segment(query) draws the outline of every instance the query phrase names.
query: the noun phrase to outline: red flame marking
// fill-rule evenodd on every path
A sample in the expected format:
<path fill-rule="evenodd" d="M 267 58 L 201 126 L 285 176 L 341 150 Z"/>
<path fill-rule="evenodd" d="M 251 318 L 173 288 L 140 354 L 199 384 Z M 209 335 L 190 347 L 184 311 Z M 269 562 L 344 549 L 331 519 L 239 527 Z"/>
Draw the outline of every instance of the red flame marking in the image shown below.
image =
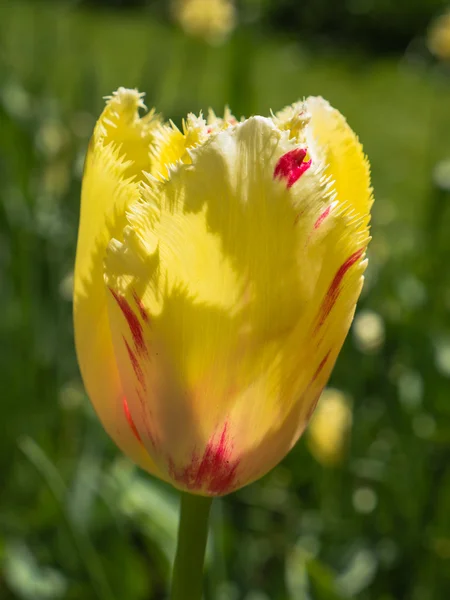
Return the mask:
<path fill-rule="evenodd" d="M 140 354 L 147 354 L 147 350 L 144 339 L 142 326 L 137 317 L 125 298 L 120 296 L 113 290 L 109 288 L 111 293 L 113 296 L 123 314 L 127 322 L 133 338 L 136 349 Z"/>
<path fill-rule="evenodd" d="M 144 306 L 142 301 L 138 296 L 134 290 L 133 292 L 133 298 L 138 308 L 141 317 L 144 322 L 147 323 L 149 322 L 149 317 Z"/>
<path fill-rule="evenodd" d="M 134 435 L 141 444 L 142 440 L 137 429 L 130 412 L 126 397 L 124 395 L 123 399 L 122 404 L 125 416 L 128 423 Z"/>
<path fill-rule="evenodd" d="M 338 270 L 328 290 L 321 307 L 319 321 L 316 330 L 321 327 L 330 313 L 338 297 L 341 290 L 341 283 L 347 271 L 357 262 L 364 252 L 364 248 L 362 248 L 349 257 Z"/>
<path fill-rule="evenodd" d="M 215 434 L 211 437 L 201 458 L 194 452 L 192 456 L 191 463 L 186 467 L 180 470 L 176 469 L 172 461 L 169 461 L 169 471 L 171 476 L 180 484 L 191 490 L 202 490 L 211 495 L 223 495 L 232 491 L 237 486 L 236 479 L 236 472 L 241 459 L 231 459 L 232 451 L 228 438 L 228 425 L 226 422 L 217 443 Z"/>
<path fill-rule="evenodd" d="M 275 168 L 273 177 L 276 179 L 287 179 L 287 188 L 290 188 L 301 176 L 305 172 L 310 168 L 312 161 L 310 160 L 304 162 L 307 153 L 307 149 L 301 148 L 297 148 L 283 155 L 278 161 Z"/>
<path fill-rule="evenodd" d="M 325 356 L 320 363 L 313 376 L 311 382 L 312 383 L 315 381 L 323 369 L 325 365 L 328 360 L 331 351 L 328 351 L 328 352 Z"/>

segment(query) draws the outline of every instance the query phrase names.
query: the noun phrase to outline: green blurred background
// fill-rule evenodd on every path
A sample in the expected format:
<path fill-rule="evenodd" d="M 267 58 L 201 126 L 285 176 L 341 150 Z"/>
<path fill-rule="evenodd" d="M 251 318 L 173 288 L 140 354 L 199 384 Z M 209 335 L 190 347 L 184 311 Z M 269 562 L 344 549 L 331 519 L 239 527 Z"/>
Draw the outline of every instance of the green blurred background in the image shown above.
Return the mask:
<path fill-rule="evenodd" d="M 447 8 L 442 0 L 316 0 L 241 0 L 224 37 L 193 35 L 177 7 L 160 1 L 7 1 L 0 4 L 0 453 L 0 599 L 5 600 L 159 600 L 165 598 L 177 527 L 177 495 L 172 489 L 142 473 L 121 456 L 101 428 L 82 389 L 73 346 L 71 291 L 83 161 L 89 137 L 106 95 L 121 85 L 146 91 L 146 103 L 179 123 L 185 113 L 230 105 L 236 115 L 266 114 L 307 95 L 323 95 L 349 119 L 371 160 L 376 199 L 366 284 L 353 326 L 332 377 L 330 395 L 344 400 L 353 422 L 344 437 L 345 450 L 325 457 L 309 432 L 279 467 L 260 481 L 214 504 L 205 600 L 447 600 L 450 596 L 450 205 L 450 58 L 432 56 L 426 36 L 429 23 Z M 331 411 L 319 435 L 329 441 L 338 422 Z"/>

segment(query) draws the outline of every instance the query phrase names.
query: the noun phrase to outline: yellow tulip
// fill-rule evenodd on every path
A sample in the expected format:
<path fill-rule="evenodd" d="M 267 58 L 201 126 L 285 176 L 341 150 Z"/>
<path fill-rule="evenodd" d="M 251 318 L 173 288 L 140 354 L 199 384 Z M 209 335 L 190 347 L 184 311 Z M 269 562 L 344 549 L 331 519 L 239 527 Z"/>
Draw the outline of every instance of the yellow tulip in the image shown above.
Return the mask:
<path fill-rule="evenodd" d="M 352 412 L 350 402 L 347 396 L 339 390 L 331 388 L 326 388 L 322 394 L 315 414 L 308 429 L 308 445 L 311 452 L 318 462 L 324 465 L 329 466 L 337 465 L 343 460 L 347 447 L 348 438 L 352 423 Z"/>
<path fill-rule="evenodd" d="M 257 116 L 239 122 L 227 111 L 223 118 L 189 115 L 180 132 L 173 124 L 164 124 L 152 113 L 140 119 L 141 94 L 121 88 L 111 96 L 97 124 L 88 151 L 83 181 L 80 223 L 74 281 L 74 316 L 77 353 L 86 390 L 106 430 L 121 449 L 143 468 L 183 490 L 210 496 L 226 494 L 259 478 L 277 464 L 295 444 L 307 424 L 348 332 L 362 285 L 372 200 L 368 162 L 356 137 L 341 114 L 320 98 L 308 98 L 268 118 Z"/>

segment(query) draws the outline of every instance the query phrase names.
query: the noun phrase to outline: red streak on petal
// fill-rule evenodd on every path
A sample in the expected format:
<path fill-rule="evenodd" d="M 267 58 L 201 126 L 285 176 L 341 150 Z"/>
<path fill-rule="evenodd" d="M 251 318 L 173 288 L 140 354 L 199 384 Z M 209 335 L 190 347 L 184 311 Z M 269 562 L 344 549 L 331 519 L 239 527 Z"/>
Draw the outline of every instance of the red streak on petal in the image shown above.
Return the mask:
<path fill-rule="evenodd" d="M 228 435 L 228 424 L 225 423 L 218 442 L 215 435 L 212 436 L 206 447 L 203 455 L 200 460 L 196 452 L 193 453 L 190 464 L 186 467 L 179 470 L 176 469 L 173 461 L 169 460 L 169 471 L 171 476 L 180 484 L 191 490 L 204 491 L 211 495 L 223 495 L 230 492 L 237 487 L 236 474 L 240 459 L 236 459 L 232 460 L 232 448 L 229 442 Z"/>
<path fill-rule="evenodd" d="M 320 363 L 313 376 L 311 382 L 312 383 L 316 380 L 320 373 L 323 369 L 329 357 L 331 351 L 328 351 L 328 352 L 325 356 Z"/>
<path fill-rule="evenodd" d="M 141 299 L 138 296 L 134 290 L 133 292 L 133 298 L 138 308 L 141 317 L 144 322 L 148 323 L 149 321 L 149 317 L 143 304 Z"/>
<path fill-rule="evenodd" d="M 124 297 L 118 295 L 113 289 L 109 288 L 111 293 L 113 296 L 123 314 L 127 322 L 135 344 L 136 350 L 141 354 L 147 354 L 147 350 L 144 339 L 142 325 Z"/>
<path fill-rule="evenodd" d="M 139 442 L 142 443 L 142 441 L 138 431 L 132 418 L 127 401 L 126 397 L 124 395 L 122 405 L 123 403 L 123 409 L 128 423 L 133 433 Z"/>
<path fill-rule="evenodd" d="M 349 257 L 341 266 L 338 270 L 328 290 L 321 307 L 319 321 L 316 330 L 321 327 L 330 313 L 339 295 L 341 289 L 340 287 L 343 279 L 347 271 L 357 262 L 364 252 L 364 248 L 361 248 Z"/>
<path fill-rule="evenodd" d="M 307 150 L 303 148 L 297 148 L 281 156 L 276 165 L 273 175 L 275 179 L 287 179 L 287 188 L 289 188 L 300 178 L 302 174 L 310 168 L 312 161 L 310 160 L 304 162 L 307 152 Z"/>
<path fill-rule="evenodd" d="M 144 390 L 146 389 L 146 386 L 144 374 L 138 359 L 133 351 L 130 347 L 125 338 L 123 336 L 123 340 L 125 344 L 131 364 L 137 379 Z"/>
<path fill-rule="evenodd" d="M 323 211 L 316 221 L 314 225 L 314 229 L 318 229 L 323 222 L 329 214 L 331 210 L 331 205 L 330 205 Z"/>
<path fill-rule="evenodd" d="M 319 364 L 314 374 L 306 388 L 304 396 L 307 399 L 312 388 L 319 375 L 322 371 L 326 364 L 329 358 L 331 351 L 330 349 L 325 356 Z M 305 417 L 305 423 L 308 423 L 314 411 L 323 389 L 323 384 L 318 392 L 314 398 L 312 403 Z"/>

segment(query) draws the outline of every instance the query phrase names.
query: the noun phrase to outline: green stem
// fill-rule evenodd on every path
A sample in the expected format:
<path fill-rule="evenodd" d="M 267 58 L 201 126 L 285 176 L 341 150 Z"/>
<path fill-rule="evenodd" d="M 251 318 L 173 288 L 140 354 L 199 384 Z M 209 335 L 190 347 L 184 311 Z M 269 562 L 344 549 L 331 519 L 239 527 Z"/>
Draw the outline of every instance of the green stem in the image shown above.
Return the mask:
<path fill-rule="evenodd" d="M 177 548 L 172 577 L 172 587 L 170 600 L 201 600 L 203 584 L 203 567 L 208 530 L 208 520 L 212 499 L 182 492 Z"/>

